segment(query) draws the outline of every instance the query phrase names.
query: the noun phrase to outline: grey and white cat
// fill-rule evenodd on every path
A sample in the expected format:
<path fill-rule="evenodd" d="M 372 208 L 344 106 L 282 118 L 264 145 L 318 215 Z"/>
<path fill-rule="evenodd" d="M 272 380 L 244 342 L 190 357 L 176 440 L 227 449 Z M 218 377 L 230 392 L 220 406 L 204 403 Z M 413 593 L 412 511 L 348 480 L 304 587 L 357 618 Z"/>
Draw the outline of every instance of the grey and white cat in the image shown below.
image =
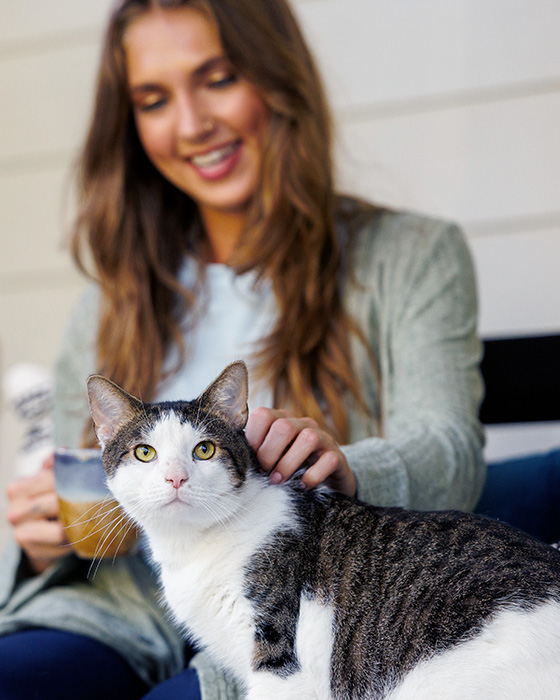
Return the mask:
<path fill-rule="evenodd" d="M 247 370 L 240 361 L 229 366 L 195 401 L 144 405 L 101 376 L 88 379 L 90 405 L 111 490 L 148 537 L 155 562 L 159 564 L 165 598 L 177 620 L 220 666 L 243 682 L 249 700 L 554 700 L 560 699 L 560 553 L 496 521 L 455 512 L 422 513 L 369 506 L 320 487 L 307 493 L 295 479 L 275 487 L 261 471 L 243 433 L 247 415 Z"/>

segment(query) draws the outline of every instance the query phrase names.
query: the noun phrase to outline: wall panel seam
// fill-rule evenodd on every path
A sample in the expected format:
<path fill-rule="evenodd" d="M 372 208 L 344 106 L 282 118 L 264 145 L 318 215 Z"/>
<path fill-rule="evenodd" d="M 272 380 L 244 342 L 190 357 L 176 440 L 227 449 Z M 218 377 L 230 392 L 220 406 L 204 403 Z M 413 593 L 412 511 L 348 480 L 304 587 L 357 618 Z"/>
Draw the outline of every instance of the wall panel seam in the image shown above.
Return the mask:
<path fill-rule="evenodd" d="M 437 94 L 392 100 L 384 102 L 364 104 L 348 107 L 341 106 L 334 109 L 338 121 L 345 124 L 349 124 L 421 114 L 465 107 L 477 106 L 532 97 L 539 97 L 554 94 L 560 94 L 560 76 L 548 79 L 529 81 L 520 83 L 506 84 L 454 92 L 444 92 Z"/>
<path fill-rule="evenodd" d="M 462 224 L 468 234 L 469 238 L 484 237 L 498 235 L 525 233 L 557 229 L 560 236 L 560 211 L 551 211 L 527 215 L 520 215 L 509 218 L 481 219 L 469 221 L 463 219 Z"/>

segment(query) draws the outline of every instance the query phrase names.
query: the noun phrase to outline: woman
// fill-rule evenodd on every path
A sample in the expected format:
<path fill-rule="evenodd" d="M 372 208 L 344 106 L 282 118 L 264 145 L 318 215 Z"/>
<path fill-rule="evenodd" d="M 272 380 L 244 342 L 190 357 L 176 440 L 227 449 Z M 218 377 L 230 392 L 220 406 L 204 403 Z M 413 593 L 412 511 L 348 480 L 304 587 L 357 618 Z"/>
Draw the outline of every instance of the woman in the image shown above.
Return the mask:
<path fill-rule="evenodd" d="M 482 485 L 481 433 L 477 418 L 481 392 L 474 281 L 469 255 L 457 228 L 424 218 L 382 210 L 335 194 L 330 155 L 330 123 L 319 76 L 285 0 L 198 0 L 176 1 L 120 0 L 109 22 L 92 122 L 82 161 L 82 203 L 73 246 L 78 260 L 91 255 L 96 285 L 89 289 L 69 325 L 57 370 L 57 443 L 69 446 L 91 442 L 84 388 L 87 375 L 98 370 L 143 399 L 193 398 L 231 359 L 248 359 L 253 389 L 247 435 L 273 484 L 287 479 L 308 456 L 313 463 L 302 478 L 309 488 L 325 480 L 334 488 L 371 502 L 419 508 L 472 508 Z M 71 683 L 101 697 L 139 697 L 149 687 L 180 671 L 184 664 L 182 640 L 160 609 L 153 573 L 140 555 L 101 565 L 94 580 L 86 580 L 84 565 L 65 552 L 50 470 L 46 467 L 37 479 L 12 485 L 10 517 L 20 549 L 8 551 L 4 580 L 0 582 L 0 658 L 10 659 L 0 678 L 19 688 L 24 664 L 38 664 L 59 697 L 73 697 Z M 157 698 L 180 692 L 186 697 L 237 698 L 237 690 L 199 653 L 186 672 L 151 692 Z M 45 634 L 56 659 L 44 659 Z M 31 650 L 26 662 L 16 642 Z"/>

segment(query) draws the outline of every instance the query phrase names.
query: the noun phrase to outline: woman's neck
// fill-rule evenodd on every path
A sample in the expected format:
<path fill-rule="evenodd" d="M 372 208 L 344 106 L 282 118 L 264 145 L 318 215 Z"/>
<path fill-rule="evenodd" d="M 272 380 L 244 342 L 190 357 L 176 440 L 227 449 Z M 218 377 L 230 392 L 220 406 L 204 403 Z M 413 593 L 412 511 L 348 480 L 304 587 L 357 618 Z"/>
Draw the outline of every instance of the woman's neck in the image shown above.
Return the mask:
<path fill-rule="evenodd" d="M 241 211 L 227 212 L 212 210 L 201 210 L 201 214 L 206 236 L 209 246 L 210 258 L 208 262 L 228 264 L 239 242 L 246 219 L 246 211 Z"/>

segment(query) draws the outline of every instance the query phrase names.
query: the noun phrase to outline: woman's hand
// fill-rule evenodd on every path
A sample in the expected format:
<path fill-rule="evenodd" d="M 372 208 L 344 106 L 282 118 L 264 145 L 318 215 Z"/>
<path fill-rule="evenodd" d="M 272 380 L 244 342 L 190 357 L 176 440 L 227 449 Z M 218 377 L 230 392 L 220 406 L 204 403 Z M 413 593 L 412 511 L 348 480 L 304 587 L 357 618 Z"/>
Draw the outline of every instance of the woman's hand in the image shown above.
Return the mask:
<path fill-rule="evenodd" d="M 324 481 L 332 488 L 347 495 L 355 496 L 357 488 L 356 478 L 339 446 L 331 435 L 320 428 L 312 418 L 297 418 L 285 410 L 269 409 L 260 407 L 250 413 L 245 432 L 250 445 L 255 451 L 263 470 L 270 473 L 271 483 L 278 484 L 285 481 L 307 460 L 310 465 L 300 480 L 310 490 Z"/>
<path fill-rule="evenodd" d="M 54 456 L 44 462 L 40 472 L 34 476 L 14 481 L 7 489 L 9 504 L 7 518 L 13 529 L 14 538 L 27 557 L 29 565 L 33 573 L 40 573 L 58 559 L 68 554 L 69 550 L 63 526 L 58 519 L 59 511 L 54 482 Z"/>

